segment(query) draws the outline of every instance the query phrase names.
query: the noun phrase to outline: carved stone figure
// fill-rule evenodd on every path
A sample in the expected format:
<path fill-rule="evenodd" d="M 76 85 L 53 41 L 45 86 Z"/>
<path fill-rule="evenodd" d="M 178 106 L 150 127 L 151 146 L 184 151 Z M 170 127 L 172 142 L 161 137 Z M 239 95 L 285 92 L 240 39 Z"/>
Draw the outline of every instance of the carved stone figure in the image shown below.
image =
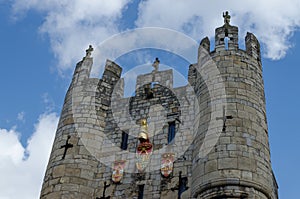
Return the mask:
<path fill-rule="evenodd" d="M 90 58 L 91 56 L 91 52 L 94 50 L 92 46 L 93 45 L 89 45 L 89 47 L 86 51 L 86 58 Z"/>
<path fill-rule="evenodd" d="M 159 67 L 160 60 L 157 58 L 156 58 L 152 65 L 154 68 L 154 72 L 157 72 Z"/>
<path fill-rule="evenodd" d="M 224 23 L 227 25 L 229 25 L 231 16 L 230 16 L 228 11 L 226 11 L 224 15 L 224 11 L 223 13 Z"/>

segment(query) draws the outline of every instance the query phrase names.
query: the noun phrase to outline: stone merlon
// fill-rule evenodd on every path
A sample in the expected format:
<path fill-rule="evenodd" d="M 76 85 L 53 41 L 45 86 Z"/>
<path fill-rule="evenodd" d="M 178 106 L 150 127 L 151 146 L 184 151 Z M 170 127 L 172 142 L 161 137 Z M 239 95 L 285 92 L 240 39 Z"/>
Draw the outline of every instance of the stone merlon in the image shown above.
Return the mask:
<path fill-rule="evenodd" d="M 215 49 L 212 51 L 210 51 L 210 41 L 208 37 L 203 38 L 200 43 L 199 48 L 201 48 L 211 53 L 217 53 L 223 51 L 236 51 L 241 50 L 243 49 L 239 49 L 238 40 L 238 27 L 226 24 L 221 27 L 215 29 Z M 258 61 L 261 61 L 260 45 L 257 39 L 253 33 L 251 33 L 247 32 L 247 34 L 245 38 L 245 43 L 246 49 L 244 50 L 248 55 L 252 57 Z"/>

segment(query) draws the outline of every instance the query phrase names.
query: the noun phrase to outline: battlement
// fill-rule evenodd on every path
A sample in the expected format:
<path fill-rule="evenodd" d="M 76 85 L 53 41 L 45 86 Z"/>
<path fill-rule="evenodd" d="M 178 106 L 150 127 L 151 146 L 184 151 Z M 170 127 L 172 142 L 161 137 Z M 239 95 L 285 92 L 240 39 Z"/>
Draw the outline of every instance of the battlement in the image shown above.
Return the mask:
<path fill-rule="evenodd" d="M 199 48 L 202 48 L 211 53 L 218 53 L 226 51 L 233 51 L 237 52 L 241 51 L 246 52 L 246 54 L 252 57 L 258 61 L 261 61 L 260 45 L 258 40 L 257 39 L 254 34 L 247 32 L 247 34 L 245 38 L 245 43 L 246 49 L 244 50 L 239 48 L 238 39 L 239 38 L 238 31 L 238 27 L 229 24 L 230 20 L 229 21 L 230 17 L 227 12 L 226 15 L 223 15 L 224 19 L 224 25 L 215 29 L 215 49 L 212 51 L 210 51 L 210 41 L 208 37 L 206 37 L 201 40 Z"/>
<path fill-rule="evenodd" d="M 113 92 L 117 96 L 124 98 L 124 80 L 125 79 L 121 78 L 122 72 L 122 67 L 110 60 L 106 60 L 104 71 L 101 78 L 90 78 L 90 74 L 93 63 L 93 57 L 84 57 L 81 61 L 77 63 L 73 76 L 71 87 L 83 85 L 89 85 L 92 87 L 98 87 L 100 97 L 105 97 L 109 98 Z M 139 74 L 136 79 L 135 94 L 137 96 L 144 96 L 150 93 L 155 87 L 160 86 L 167 88 L 173 89 L 173 69 L 161 71 L 154 70 L 150 73 L 144 74 Z"/>
<path fill-rule="evenodd" d="M 259 61 L 261 60 L 260 45 L 259 41 L 257 39 L 254 34 L 247 32 L 247 34 L 245 38 L 246 48 L 246 50 L 247 54 L 253 57 Z"/>
<path fill-rule="evenodd" d="M 140 87 L 141 86 L 146 83 L 156 82 L 167 87 L 172 88 L 173 88 L 173 74 L 172 69 L 169 70 L 152 72 L 152 73 L 138 75 L 137 77 L 136 88 Z"/>
<path fill-rule="evenodd" d="M 118 80 L 121 76 L 122 70 L 122 68 L 114 62 L 110 60 L 107 60 L 106 63 L 102 79 L 112 79 L 117 78 Z"/>
<path fill-rule="evenodd" d="M 218 53 L 218 51 L 227 50 L 238 50 L 238 27 L 224 24 L 226 25 L 223 26 L 215 29 L 215 49 Z"/>
<path fill-rule="evenodd" d="M 242 51 L 246 52 L 246 54 L 250 56 L 259 61 L 261 61 L 260 45 L 259 42 L 254 34 L 252 33 L 247 32 L 247 34 L 245 38 L 245 43 L 246 49 L 244 50 L 239 48 L 238 41 L 238 27 L 234 26 L 227 26 L 223 25 L 225 26 L 220 27 L 215 30 L 215 49 L 212 51 L 210 51 L 210 41 L 208 37 L 206 37 L 201 40 L 199 48 L 205 49 L 207 52 L 212 53 L 217 53 L 227 51 L 236 51 L 234 52 Z"/>

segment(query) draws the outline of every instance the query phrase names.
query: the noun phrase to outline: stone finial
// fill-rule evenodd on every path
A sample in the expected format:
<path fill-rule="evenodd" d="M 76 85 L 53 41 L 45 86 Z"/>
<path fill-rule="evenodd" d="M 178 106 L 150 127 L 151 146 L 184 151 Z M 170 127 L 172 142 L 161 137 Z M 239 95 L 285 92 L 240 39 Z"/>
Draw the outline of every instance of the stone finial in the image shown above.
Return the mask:
<path fill-rule="evenodd" d="M 225 25 L 229 25 L 231 16 L 230 16 L 228 11 L 224 12 L 226 13 L 223 12 L 224 23 Z"/>
<path fill-rule="evenodd" d="M 156 58 L 152 65 L 154 68 L 154 72 L 157 72 L 159 67 L 160 60 L 157 58 Z"/>
<path fill-rule="evenodd" d="M 90 44 L 88 49 L 86 49 L 86 57 L 84 58 L 90 58 L 91 57 L 91 53 L 94 49 L 93 50 L 92 44 L 91 46 Z"/>

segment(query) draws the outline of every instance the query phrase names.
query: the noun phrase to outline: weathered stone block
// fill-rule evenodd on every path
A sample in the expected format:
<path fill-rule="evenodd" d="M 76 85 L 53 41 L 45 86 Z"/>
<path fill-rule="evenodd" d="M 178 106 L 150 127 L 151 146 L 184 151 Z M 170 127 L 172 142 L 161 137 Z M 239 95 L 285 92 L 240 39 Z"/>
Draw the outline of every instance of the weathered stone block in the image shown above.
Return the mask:
<path fill-rule="evenodd" d="M 238 167 L 238 162 L 237 158 L 219 158 L 218 161 L 218 169 L 237 169 Z"/>

